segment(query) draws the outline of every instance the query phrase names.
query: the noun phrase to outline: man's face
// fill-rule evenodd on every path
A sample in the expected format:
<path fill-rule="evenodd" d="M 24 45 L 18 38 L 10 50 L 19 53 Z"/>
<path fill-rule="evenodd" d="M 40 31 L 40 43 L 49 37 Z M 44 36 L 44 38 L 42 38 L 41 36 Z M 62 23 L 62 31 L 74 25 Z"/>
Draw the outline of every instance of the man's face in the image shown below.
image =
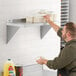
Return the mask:
<path fill-rule="evenodd" d="M 65 25 L 62 31 L 62 37 L 65 41 L 67 37 L 66 35 L 68 33 L 66 31 L 66 27 Z"/>

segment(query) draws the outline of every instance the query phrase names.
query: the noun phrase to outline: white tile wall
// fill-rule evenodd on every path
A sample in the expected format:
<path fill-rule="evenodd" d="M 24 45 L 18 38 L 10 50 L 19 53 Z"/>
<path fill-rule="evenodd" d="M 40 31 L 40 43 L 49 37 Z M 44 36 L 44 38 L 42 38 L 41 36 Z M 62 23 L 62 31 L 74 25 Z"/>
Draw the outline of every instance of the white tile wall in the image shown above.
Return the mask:
<path fill-rule="evenodd" d="M 75 10 L 76 4 L 75 5 L 76 1 L 76 0 L 69 0 L 70 4 L 69 8 L 70 12 L 69 10 L 70 21 L 74 21 L 72 22 L 76 23 L 76 8 Z"/>

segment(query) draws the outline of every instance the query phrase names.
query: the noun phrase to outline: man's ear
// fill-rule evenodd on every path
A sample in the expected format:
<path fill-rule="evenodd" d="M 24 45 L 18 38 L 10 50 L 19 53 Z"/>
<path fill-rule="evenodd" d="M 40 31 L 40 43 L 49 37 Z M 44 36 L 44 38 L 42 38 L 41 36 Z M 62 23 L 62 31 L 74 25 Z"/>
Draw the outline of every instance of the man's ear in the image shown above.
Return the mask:
<path fill-rule="evenodd" d="M 71 35 L 70 31 L 68 31 L 67 34 L 68 37 L 72 36 Z"/>

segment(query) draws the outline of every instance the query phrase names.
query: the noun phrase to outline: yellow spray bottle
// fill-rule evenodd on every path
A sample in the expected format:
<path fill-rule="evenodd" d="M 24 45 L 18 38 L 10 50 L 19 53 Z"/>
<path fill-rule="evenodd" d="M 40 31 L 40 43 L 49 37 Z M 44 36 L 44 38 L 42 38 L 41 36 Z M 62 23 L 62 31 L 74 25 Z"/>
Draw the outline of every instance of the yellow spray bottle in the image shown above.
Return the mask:
<path fill-rule="evenodd" d="M 13 63 L 11 59 L 7 59 L 9 60 L 4 64 L 4 76 L 16 76 L 14 63 Z"/>

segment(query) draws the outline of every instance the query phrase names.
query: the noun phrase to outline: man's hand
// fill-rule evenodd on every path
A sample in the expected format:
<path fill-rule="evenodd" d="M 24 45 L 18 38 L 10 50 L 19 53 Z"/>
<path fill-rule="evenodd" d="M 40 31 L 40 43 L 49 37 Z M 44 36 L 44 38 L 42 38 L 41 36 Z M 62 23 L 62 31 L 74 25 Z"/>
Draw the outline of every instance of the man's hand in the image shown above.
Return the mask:
<path fill-rule="evenodd" d="M 52 21 L 51 16 L 52 15 L 46 15 L 44 16 L 43 16 L 45 20 L 49 23 L 52 28 L 53 26 L 53 28 L 57 33 L 60 28 L 59 26 Z"/>
<path fill-rule="evenodd" d="M 43 65 L 43 64 L 47 64 L 47 62 L 48 60 L 41 57 L 39 58 L 41 59 L 36 60 L 37 63 Z"/>
<path fill-rule="evenodd" d="M 43 16 L 45 20 L 49 23 L 51 20 L 51 16 L 50 15 L 46 15 L 44 16 Z"/>

